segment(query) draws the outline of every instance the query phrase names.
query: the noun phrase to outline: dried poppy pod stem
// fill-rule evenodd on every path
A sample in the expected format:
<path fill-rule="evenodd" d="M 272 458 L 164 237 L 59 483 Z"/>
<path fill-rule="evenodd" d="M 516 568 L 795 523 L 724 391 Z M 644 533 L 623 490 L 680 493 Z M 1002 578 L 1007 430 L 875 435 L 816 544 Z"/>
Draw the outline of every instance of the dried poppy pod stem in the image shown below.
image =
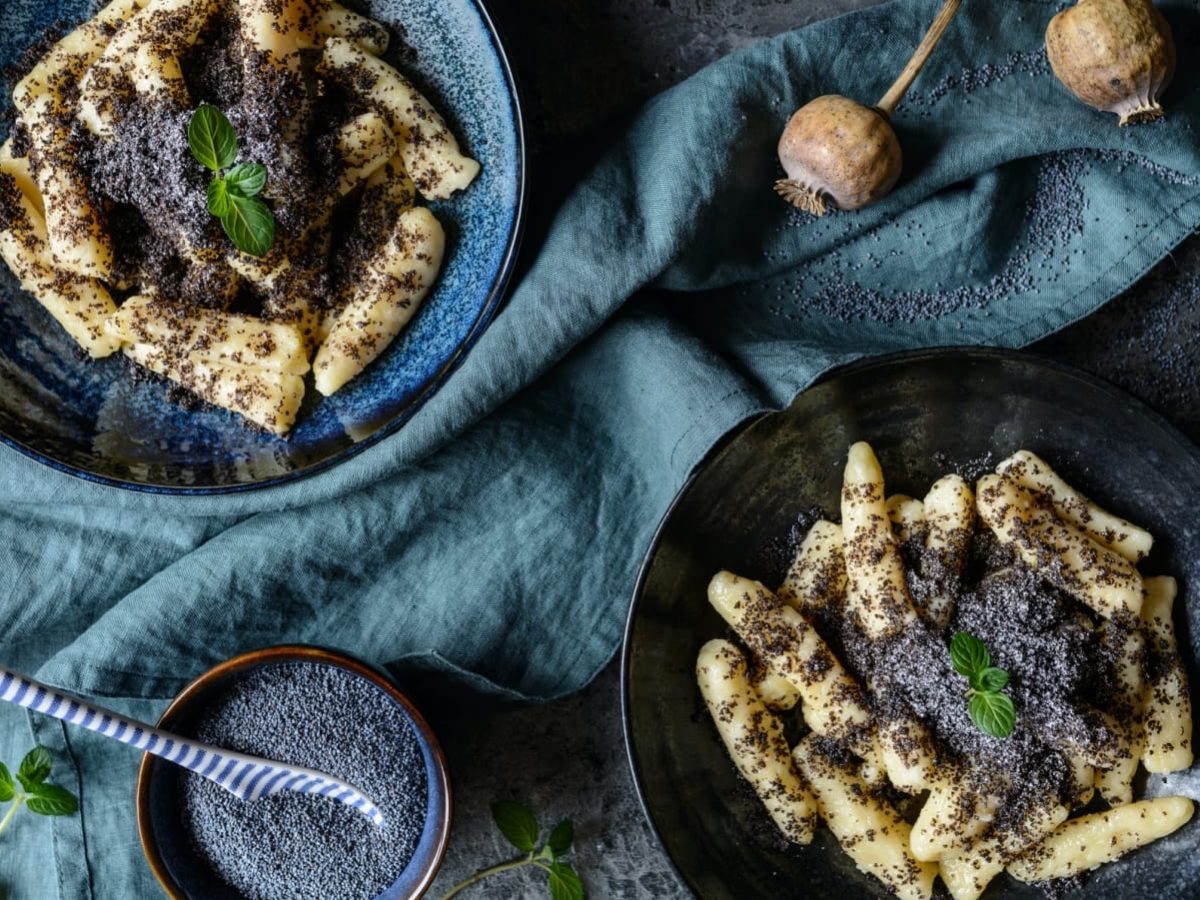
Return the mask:
<path fill-rule="evenodd" d="M 1077 4 L 1053 16 L 1048 26 L 1045 39 L 1048 59 L 1055 74 L 1063 85 L 1082 102 L 1098 110 L 1118 114 L 1120 126 L 1159 119 L 1164 115 L 1158 99 L 1175 72 L 1176 50 L 1170 25 L 1150 0 L 1080 0 Z"/>
<path fill-rule="evenodd" d="M 940 40 L 960 6 L 962 0 L 946 0 L 906 67 L 874 108 L 865 106 L 843 96 L 829 95 L 816 98 L 795 112 L 786 126 L 778 146 L 779 159 L 788 177 L 775 182 L 775 191 L 794 206 L 818 216 L 826 214 L 828 203 L 844 210 L 858 209 L 882 198 L 894 187 L 903 165 L 899 141 L 890 124 L 890 118 Z"/>

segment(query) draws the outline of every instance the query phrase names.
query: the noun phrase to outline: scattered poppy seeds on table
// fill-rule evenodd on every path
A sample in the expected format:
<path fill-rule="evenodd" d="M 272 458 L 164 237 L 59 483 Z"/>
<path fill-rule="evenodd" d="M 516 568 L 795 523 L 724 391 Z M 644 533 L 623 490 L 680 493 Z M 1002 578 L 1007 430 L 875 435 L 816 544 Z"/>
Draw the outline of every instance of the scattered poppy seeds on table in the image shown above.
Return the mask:
<path fill-rule="evenodd" d="M 1137 285 L 1094 316 L 1074 326 L 1071 332 L 1050 338 L 1037 347 L 1040 352 L 1104 374 L 1110 380 L 1159 408 L 1193 437 L 1200 434 L 1200 413 L 1193 400 L 1196 384 L 1200 382 L 1200 363 L 1194 357 L 1194 336 L 1200 328 L 1200 238 L 1192 236 L 1174 251 Z"/>
<path fill-rule="evenodd" d="M 358 786 L 381 807 L 387 822 L 382 829 L 354 810 L 332 800 L 286 792 L 247 803 L 192 772 L 182 777 L 181 821 L 201 863 L 247 900 L 276 900 L 301 897 L 328 900 L 368 900 L 378 895 L 399 876 L 413 856 L 424 828 L 428 799 L 427 775 L 421 746 L 404 709 L 371 682 L 339 667 L 318 663 L 281 663 L 264 666 L 237 678 L 198 721 L 194 737 L 207 743 L 327 772 Z"/>

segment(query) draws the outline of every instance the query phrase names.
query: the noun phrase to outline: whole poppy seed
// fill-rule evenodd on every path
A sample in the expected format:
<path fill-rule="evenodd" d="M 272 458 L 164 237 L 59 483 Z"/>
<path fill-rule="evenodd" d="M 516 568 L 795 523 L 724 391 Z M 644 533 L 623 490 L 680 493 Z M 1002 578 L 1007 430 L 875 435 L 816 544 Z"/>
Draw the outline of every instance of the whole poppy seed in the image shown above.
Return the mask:
<path fill-rule="evenodd" d="M 1200 324 L 1200 240 L 1193 236 L 1184 242 L 1138 284 L 1099 313 L 1039 345 L 1039 351 L 1095 371 L 1165 411 L 1192 436 L 1200 434 L 1200 417 L 1194 405 L 1195 386 L 1200 380 L 1200 362 L 1195 357 L 1192 338 Z"/>
<path fill-rule="evenodd" d="M 1117 171 L 1122 172 L 1127 167 L 1133 165 L 1139 166 L 1151 174 L 1171 184 L 1183 186 L 1195 186 L 1200 185 L 1200 179 L 1177 170 L 1172 169 L 1153 160 L 1128 151 L 1107 149 L 1090 151 L 1093 158 L 1106 162 L 1114 162 L 1118 164 Z"/>
<path fill-rule="evenodd" d="M 305 897 L 326 900 L 365 900 L 376 896 L 398 877 L 414 854 L 424 828 L 428 799 L 428 782 L 422 749 L 408 716 L 398 704 L 369 681 L 338 666 L 304 662 L 266 665 L 237 678 L 199 719 L 192 733 L 200 740 L 242 752 L 326 771 L 354 784 L 379 804 L 387 820 L 383 829 L 348 807 L 327 799 L 285 792 L 247 804 L 199 775 L 187 772 L 182 781 L 181 822 L 199 860 L 233 892 L 250 900 Z"/>
<path fill-rule="evenodd" d="M 912 94 L 905 105 L 907 111 L 914 112 L 922 117 L 930 117 L 936 104 L 951 93 L 957 92 L 968 98 L 972 94 L 996 84 L 1014 74 L 1024 74 L 1028 76 L 1050 76 L 1050 69 L 1045 49 L 1040 48 L 1034 51 L 1009 51 L 1003 61 L 985 63 L 975 68 L 965 69 L 960 73 L 946 75 L 926 92 Z"/>

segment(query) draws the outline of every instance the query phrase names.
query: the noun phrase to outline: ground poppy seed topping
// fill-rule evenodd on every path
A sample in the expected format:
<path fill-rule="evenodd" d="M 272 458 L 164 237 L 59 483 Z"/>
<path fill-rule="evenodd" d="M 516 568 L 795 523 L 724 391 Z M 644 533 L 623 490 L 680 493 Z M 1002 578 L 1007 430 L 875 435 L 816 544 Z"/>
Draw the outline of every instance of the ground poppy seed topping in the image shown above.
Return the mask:
<path fill-rule="evenodd" d="M 391 37 L 389 28 L 331 0 L 205 0 L 149 4 L 111 0 L 74 30 L 58 29 L 15 75 L 13 137 L 0 148 L 0 174 L 16 180 L 21 201 L 7 190 L 1 227 L 17 240 L 0 240 L 0 253 L 27 292 L 33 294 L 88 355 L 97 359 L 121 352 L 138 369 L 277 436 L 287 436 L 305 404 L 307 373 L 320 394 L 331 395 L 371 366 L 409 324 L 439 278 L 446 246 L 442 225 L 420 200 L 446 200 L 473 184 L 481 165 L 463 154 L 449 126 L 418 88 L 384 59 Z M 129 330 L 119 310 L 150 298 L 162 315 L 154 329 Z M 280 326 L 293 331 L 304 352 L 260 351 Z M 209 346 L 189 335 L 216 316 L 228 318 Z M 228 333 L 247 345 L 234 353 L 230 351 Z"/>
<path fill-rule="evenodd" d="M 807 509 L 783 541 L 770 542 L 760 560 L 776 574 L 777 590 L 725 570 L 712 577 L 707 597 L 730 631 L 701 648 L 696 677 L 716 728 L 741 774 L 764 802 L 777 824 L 814 815 L 828 827 L 858 867 L 902 898 L 929 898 L 939 877 L 957 900 L 974 899 L 1005 869 L 1021 881 L 1044 884 L 1053 896 L 1085 872 L 1175 830 L 1191 816 L 1192 802 L 1176 797 L 1132 802 L 1135 770 L 1176 771 L 1192 762 L 1190 701 L 1168 611 L 1177 591 L 1174 578 L 1142 576 L 1137 568 L 1154 541 L 1147 531 L 1100 508 L 1027 450 L 994 464 L 990 457 L 969 462 L 973 483 L 956 474 L 937 480 L 922 499 L 886 493 L 881 466 L 868 444 L 850 447 L 840 499 L 840 518 Z M 787 842 L 808 844 L 811 832 L 781 829 Z"/>

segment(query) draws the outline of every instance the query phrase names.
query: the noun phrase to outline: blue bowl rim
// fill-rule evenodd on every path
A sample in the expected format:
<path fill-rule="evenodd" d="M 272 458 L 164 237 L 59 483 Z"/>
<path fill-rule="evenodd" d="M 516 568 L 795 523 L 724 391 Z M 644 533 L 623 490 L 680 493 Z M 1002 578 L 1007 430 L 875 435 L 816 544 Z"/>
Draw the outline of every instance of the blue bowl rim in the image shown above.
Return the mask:
<path fill-rule="evenodd" d="M 428 721 L 388 672 L 343 650 L 308 644 L 284 644 L 244 652 L 208 669 L 188 683 L 174 698 L 155 724 L 164 730 L 215 682 L 263 665 L 300 662 L 338 666 L 369 680 L 390 696 L 404 711 L 409 718 L 428 759 L 434 760 L 433 772 L 442 801 L 438 811 L 437 842 L 429 862 L 409 900 L 416 900 L 426 893 L 440 870 L 448 848 L 453 817 L 453 796 L 449 778 L 449 764 L 440 742 Z M 174 900 L 187 900 L 187 896 L 174 879 L 162 858 L 150 815 L 150 789 L 152 769 L 161 763 L 159 756 L 143 754 L 135 784 L 135 810 L 139 840 L 152 873 L 166 895 Z"/>
<path fill-rule="evenodd" d="M 730 430 L 713 446 L 681 486 L 657 525 L 642 561 L 630 599 L 620 650 L 620 710 L 625 753 L 640 810 L 677 879 L 696 897 L 701 897 L 696 885 L 681 869 L 667 849 L 660 825 L 649 804 L 631 723 L 630 670 L 633 632 L 647 581 L 668 527 L 684 498 L 698 479 L 729 446 L 762 421 L 786 411 L 785 407 L 752 416 Z M 969 359 L 1016 362 L 1044 367 L 1082 382 L 1092 388 L 1109 394 L 1157 425 L 1191 455 L 1195 464 L 1200 465 L 1200 448 L 1162 413 L 1108 380 L 1067 364 L 1027 351 L 966 345 L 947 346 L 900 351 L 865 357 L 830 369 L 797 396 L 846 374 L 876 367 L 953 356 Z"/>
<path fill-rule="evenodd" d="M 319 474 L 350 459 L 395 433 L 408 422 L 443 385 L 458 368 L 497 314 L 513 276 L 522 242 L 526 221 L 528 185 L 527 173 L 528 155 L 522 100 L 518 83 L 498 28 L 482 0 L 471 0 L 487 32 L 509 92 L 516 145 L 516 171 L 517 193 L 516 213 L 502 261 L 488 296 L 470 331 L 443 365 L 400 410 L 393 418 L 364 440 L 355 443 L 309 466 L 259 481 L 224 485 L 180 486 L 139 482 L 100 474 L 62 462 L 0 431 L 0 443 L 53 470 L 96 484 L 138 493 L 178 496 L 208 496 L 245 493 L 287 484 Z"/>

